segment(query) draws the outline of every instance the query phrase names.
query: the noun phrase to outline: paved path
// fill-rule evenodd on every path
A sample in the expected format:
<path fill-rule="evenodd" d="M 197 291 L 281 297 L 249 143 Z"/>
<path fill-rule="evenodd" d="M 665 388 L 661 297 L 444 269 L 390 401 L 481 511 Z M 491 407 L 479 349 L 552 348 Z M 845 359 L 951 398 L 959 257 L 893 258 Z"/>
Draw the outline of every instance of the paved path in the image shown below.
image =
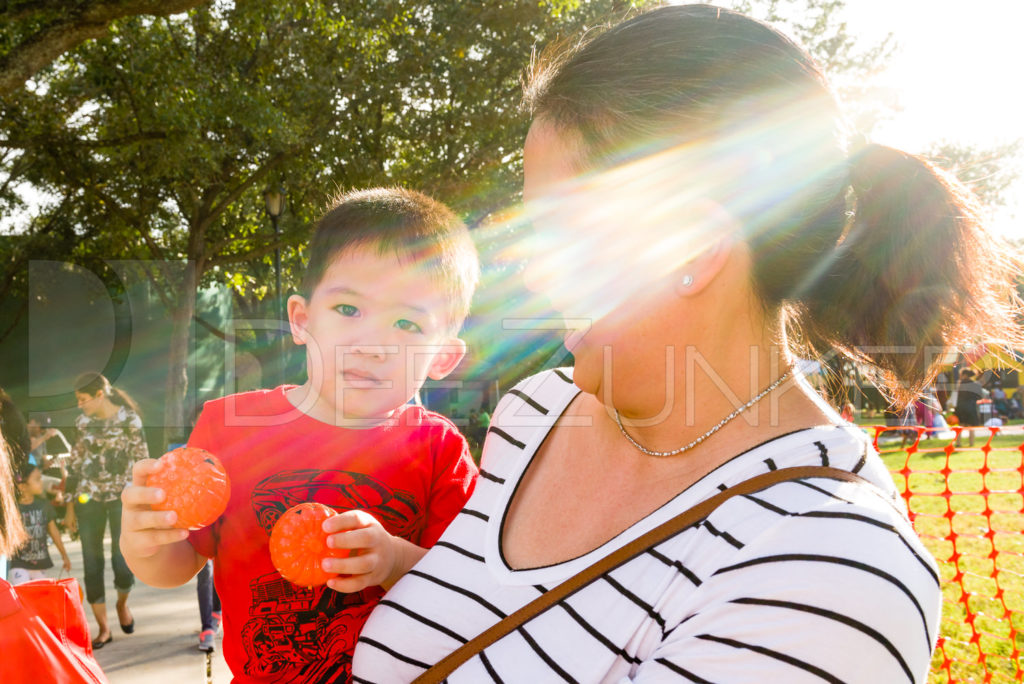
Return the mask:
<path fill-rule="evenodd" d="M 96 656 L 112 684 L 200 684 L 209 681 L 206 676 L 206 656 L 196 648 L 200 626 L 195 580 L 179 588 L 168 590 L 155 589 L 137 581 L 128 601 L 136 622 L 135 632 L 128 636 L 120 631 L 114 606 L 116 598 L 109 559 L 110 539 L 106 538 L 106 589 L 109 621 L 112 626 L 113 641 L 96 652 Z M 212 683 L 229 684 L 231 677 L 220 651 L 220 634 L 212 660 Z M 64 538 L 72 564 L 72 574 L 84 585 L 81 548 L 79 541 L 70 543 Z M 98 632 L 90 607 L 86 604 L 85 609 L 93 637 Z M 48 572 L 54 577 L 59 570 L 59 554 L 51 545 L 51 554 L 58 567 Z"/>

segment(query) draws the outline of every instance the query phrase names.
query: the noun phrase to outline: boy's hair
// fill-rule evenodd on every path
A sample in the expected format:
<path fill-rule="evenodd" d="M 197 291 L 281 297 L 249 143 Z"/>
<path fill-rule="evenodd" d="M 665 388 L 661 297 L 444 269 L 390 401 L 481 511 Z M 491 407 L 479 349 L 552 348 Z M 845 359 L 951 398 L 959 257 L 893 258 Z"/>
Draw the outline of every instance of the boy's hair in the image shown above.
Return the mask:
<path fill-rule="evenodd" d="M 19 484 L 25 484 L 34 471 L 39 469 L 39 465 L 26 461 L 22 461 L 18 466 L 15 475 L 16 482 Z"/>
<path fill-rule="evenodd" d="M 401 188 L 375 188 L 342 193 L 331 202 L 327 211 L 317 224 L 309 245 L 309 258 L 301 285 L 302 295 L 309 299 L 333 260 L 346 250 L 359 247 L 375 246 L 379 254 L 395 254 L 401 261 L 423 267 L 444 290 L 449 299 L 448 322 L 453 331 L 457 331 L 468 314 L 473 293 L 479 278 L 479 259 L 467 227 L 447 206 L 421 193 Z"/>

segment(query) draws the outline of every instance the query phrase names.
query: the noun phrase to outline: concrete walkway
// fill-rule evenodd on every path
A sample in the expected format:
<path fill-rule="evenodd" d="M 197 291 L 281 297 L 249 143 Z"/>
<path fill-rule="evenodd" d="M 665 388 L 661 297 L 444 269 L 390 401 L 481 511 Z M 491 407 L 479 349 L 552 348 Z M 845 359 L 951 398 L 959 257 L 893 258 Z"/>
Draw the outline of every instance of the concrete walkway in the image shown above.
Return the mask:
<path fill-rule="evenodd" d="M 217 684 L 228 684 L 232 679 L 221 653 L 221 634 L 217 635 L 215 651 L 210 659 L 212 680 L 207 678 L 207 656 L 196 649 L 200 624 L 195 579 L 182 587 L 170 590 L 155 589 L 137 581 L 128 603 L 136 623 L 134 634 L 126 635 L 121 632 L 114 604 L 116 599 L 110 562 L 110 539 L 108 534 L 105 544 L 106 591 L 108 607 L 108 619 L 112 627 L 113 641 L 94 653 L 112 684 L 191 684 L 211 681 Z M 85 588 L 80 541 L 68 543 L 65 536 L 65 542 L 72 565 L 72 573 Z M 47 574 L 55 577 L 59 571 L 60 556 L 51 543 L 51 555 L 57 566 Z M 93 638 L 98 632 L 91 609 L 87 604 L 85 608 Z"/>

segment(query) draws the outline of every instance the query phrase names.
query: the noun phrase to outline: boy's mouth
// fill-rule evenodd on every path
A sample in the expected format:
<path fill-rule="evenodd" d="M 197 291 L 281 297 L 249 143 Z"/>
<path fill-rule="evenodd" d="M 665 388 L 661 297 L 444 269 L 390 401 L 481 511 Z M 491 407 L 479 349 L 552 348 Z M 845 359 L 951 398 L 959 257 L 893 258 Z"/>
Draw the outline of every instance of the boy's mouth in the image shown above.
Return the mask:
<path fill-rule="evenodd" d="M 342 372 L 342 376 L 345 381 L 364 385 L 368 384 L 379 385 L 382 381 L 372 374 L 367 372 L 354 369 L 347 369 Z"/>

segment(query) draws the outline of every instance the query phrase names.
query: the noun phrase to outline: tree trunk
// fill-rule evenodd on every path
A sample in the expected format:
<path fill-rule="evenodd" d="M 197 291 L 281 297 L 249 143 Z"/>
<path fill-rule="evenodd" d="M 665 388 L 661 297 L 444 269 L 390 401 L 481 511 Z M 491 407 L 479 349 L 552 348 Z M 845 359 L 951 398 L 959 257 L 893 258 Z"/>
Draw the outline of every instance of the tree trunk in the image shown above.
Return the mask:
<path fill-rule="evenodd" d="M 186 436 L 186 403 L 188 388 L 188 365 L 192 340 L 192 330 L 197 296 L 198 270 L 196 262 L 190 259 L 186 266 L 176 305 L 171 311 L 172 323 L 165 394 L 163 443 L 165 447 L 170 443 L 177 441 Z"/>

